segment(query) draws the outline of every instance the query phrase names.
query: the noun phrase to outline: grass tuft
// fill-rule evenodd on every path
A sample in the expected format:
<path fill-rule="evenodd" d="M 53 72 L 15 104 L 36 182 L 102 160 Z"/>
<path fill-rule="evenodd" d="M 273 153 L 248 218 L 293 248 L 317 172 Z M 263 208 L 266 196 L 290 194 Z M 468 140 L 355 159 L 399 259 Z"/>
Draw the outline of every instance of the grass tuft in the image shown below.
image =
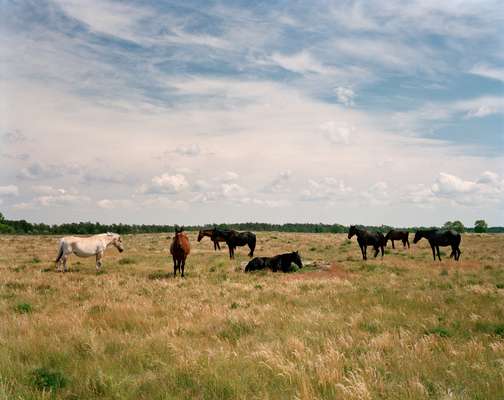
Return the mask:
<path fill-rule="evenodd" d="M 68 381 L 62 373 L 56 370 L 50 369 L 45 367 L 41 367 L 34 370 L 31 375 L 31 379 L 32 383 L 37 389 L 41 390 L 45 390 L 54 391 L 58 389 L 66 387 Z"/>
<path fill-rule="evenodd" d="M 436 335 L 443 338 L 447 338 L 452 336 L 452 334 L 447 328 L 439 326 L 426 330 L 425 333 L 427 335 Z"/>
<path fill-rule="evenodd" d="M 33 311 L 33 307 L 28 303 L 18 303 L 14 308 L 15 312 L 16 312 L 20 314 L 28 314 L 32 312 Z"/>

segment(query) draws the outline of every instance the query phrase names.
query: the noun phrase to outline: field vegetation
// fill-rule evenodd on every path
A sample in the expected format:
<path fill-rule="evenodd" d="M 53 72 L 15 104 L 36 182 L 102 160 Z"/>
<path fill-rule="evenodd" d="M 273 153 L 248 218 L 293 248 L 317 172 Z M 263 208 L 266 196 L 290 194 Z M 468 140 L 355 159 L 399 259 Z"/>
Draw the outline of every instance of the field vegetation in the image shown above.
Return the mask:
<path fill-rule="evenodd" d="M 215 253 L 209 240 L 196 243 L 196 233 L 190 232 L 192 251 L 188 259 L 185 279 L 172 277 L 173 269 L 168 253 L 169 241 L 166 234 L 124 235 L 126 251 L 120 255 L 114 248 L 107 251 L 102 272 L 96 273 L 93 260 L 71 257 L 69 273 L 55 273 L 54 266 L 58 238 L 53 236 L 0 236 L 0 399 L 483 399 L 503 399 L 504 387 L 504 235 L 463 234 L 462 255 L 460 263 L 446 259 L 450 251 L 445 251 L 443 262 L 433 262 L 429 246 L 425 240 L 405 251 L 397 241 L 395 250 L 388 248 L 384 257 L 362 261 L 356 241 L 349 242 L 344 234 L 325 234 L 259 232 L 256 255 L 271 255 L 299 249 L 306 267 L 288 274 L 266 272 L 242 273 L 248 249 L 238 249 L 236 260 L 229 260 L 226 249 Z"/>

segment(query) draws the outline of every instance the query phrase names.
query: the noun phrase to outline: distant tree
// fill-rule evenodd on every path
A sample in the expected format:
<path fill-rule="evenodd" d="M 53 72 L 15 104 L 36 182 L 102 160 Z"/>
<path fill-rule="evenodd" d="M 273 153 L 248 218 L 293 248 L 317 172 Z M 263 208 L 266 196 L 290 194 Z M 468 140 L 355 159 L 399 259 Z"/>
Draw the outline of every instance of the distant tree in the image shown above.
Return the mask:
<path fill-rule="evenodd" d="M 488 225 L 485 220 L 476 220 L 474 224 L 474 231 L 477 233 L 482 233 L 487 232 L 488 228 Z"/>
<path fill-rule="evenodd" d="M 4 223 L 5 219 L 3 214 L 0 212 L 0 223 Z"/>
<path fill-rule="evenodd" d="M 465 228 L 462 222 L 458 220 L 454 221 L 447 221 L 443 226 L 444 229 L 451 229 L 456 231 L 460 233 L 463 233 L 465 230 Z"/>

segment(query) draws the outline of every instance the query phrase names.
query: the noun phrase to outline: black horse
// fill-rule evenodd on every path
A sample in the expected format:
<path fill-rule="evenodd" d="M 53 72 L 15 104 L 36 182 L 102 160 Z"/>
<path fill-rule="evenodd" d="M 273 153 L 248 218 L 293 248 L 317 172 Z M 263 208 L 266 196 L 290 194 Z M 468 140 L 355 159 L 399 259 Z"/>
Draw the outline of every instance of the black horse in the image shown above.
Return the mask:
<path fill-rule="evenodd" d="M 385 238 L 383 234 L 379 232 L 371 232 L 364 229 L 359 228 L 354 225 L 350 227 L 348 235 L 348 239 L 351 239 L 355 235 L 357 235 L 357 240 L 362 253 L 363 259 L 367 261 L 367 246 L 373 246 L 375 252 L 374 257 L 376 258 L 381 248 L 381 254 L 383 258 L 384 252 Z"/>
<path fill-rule="evenodd" d="M 219 242 L 225 242 L 231 231 L 230 230 L 226 230 L 214 228 L 209 228 L 211 229 L 201 229 L 199 232 L 197 240 L 199 242 L 206 236 L 210 237 L 210 238 L 214 244 L 214 250 L 220 250 L 220 247 Z"/>
<path fill-rule="evenodd" d="M 239 232 L 232 230 L 221 234 L 226 238 L 226 244 L 228 245 L 229 251 L 230 259 L 234 259 L 234 252 L 236 247 L 248 245 L 250 251 L 248 255 L 249 257 L 253 257 L 254 252 L 256 245 L 256 235 L 251 232 Z M 215 230 L 220 233 L 218 229 Z"/>
<path fill-rule="evenodd" d="M 422 238 L 426 238 L 428 240 L 432 250 L 434 261 L 436 260 L 436 250 L 437 252 L 437 257 L 441 262 L 439 246 L 451 246 L 452 250 L 450 257 L 455 259 L 457 261 L 459 260 L 461 253 L 459 246 L 461 241 L 461 236 L 458 232 L 451 230 L 429 229 L 431 230 L 420 230 L 416 231 L 415 236 L 413 242 L 415 244 L 419 242 Z"/>
<path fill-rule="evenodd" d="M 291 263 L 295 263 L 299 268 L 303 267 L 302 263 L 301 258 L 298 252 L 295 252 L 282 254 L 272 257 L 257 257 L 251 260 L 247 265 L 244 272 L 248 272 L 256 270 L 261 270 L 266 268 L 270 268 L 273 272 L 277 272 L 280 268 L 284 272 L 289 272 L 291 268 Z"/>
<path fill-rule="evenodd" d="M 405 248 L 407 243 L 408 248 L 410 248 L 409 237 L 409 232 L 405 230 L 391 230 L 386 234 L 385 239 L 385 247 L 390 239 L 391 243 L 392 241 L 392 248 L 395 249 L 394 242 L 394 240 L 401 240 L 403 244 L 404 248 Z"/>

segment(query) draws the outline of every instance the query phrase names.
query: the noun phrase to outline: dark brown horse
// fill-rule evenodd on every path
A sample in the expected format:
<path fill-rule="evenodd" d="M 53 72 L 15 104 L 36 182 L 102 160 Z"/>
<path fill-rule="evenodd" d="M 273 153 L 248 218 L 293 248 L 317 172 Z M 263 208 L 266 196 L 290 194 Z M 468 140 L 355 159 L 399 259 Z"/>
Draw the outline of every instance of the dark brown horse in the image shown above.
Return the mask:
<path fill-rule="evenodd" d="M 405 248 L 407 243 L 408 248 L 410 248 L 409 237 L 409 232 L 405 230 L 391 230 L 386 234 L 385 239 L 385 247 L 390 239 L 391 243 L 392 241 L 392 248 L 395 249 L 394 242 L 394 240 L 398 240 L 402 241 L 403 245 L 404 249 Z"/>
<path fill-rule="evenodd" d="M 175 227 L 175 235 L 172 241 L 170 248 L 170 252 L 172 256 L 174 265 L 174 277 L 176 276 L 177 268 L 181 272 L 181 276 L 184 277 L 184 271 L 185 263 L 186 259 L 190 252 L 190 244 L 189 240 L 187 236 L 183 231 L 183 227 L 179 228 Z"/>
<path fill-rule="evenodd" d="M 350 239 L 355 235 L 357 235 L 357 240 L 364 260 L 367 260 L 367 246 L 373 246 L 375 251 L 374 257 L 376 258 L 381 248 L 382 258 L 384 254 L 384 249 L 385 239 L 382 233 L 378 232 L 371 232 L 353 225 L 349 228 L 348 239 Z"/>
<path fill-rule="evenodd" d="M 238 232 L 233 230 L 227 235 L 226 244 L 228 245 L 229 251 L 230 259 L 234 259 L 234 252 L 236 247 L 248 245 L 250 251 L 248 255 L 249 257 L 253 257 L 254 252 L 256 245 L 256 235 L 251 232 Z"/>
<path fill-rule="evenodd" d="M 303 266 L 299 253 L 297 251 L 295 252 L 282 254 L 272 257 L 257 257 L 251 260 L 247 265 L 244 272 L 248 272 L 256 270 L 261 270 L 266 268 L 270 268 L 274 272 L 281 270 L 284 272 L 289 272 L 291 269 L 291 265 L 292 263 L 296 264 L 301 269 Z"/>
<path fill-rule="evenodd" d="M 451 230 L 429 229 L 431 230 L 420 230 L 416 231 L 415 236 L 413 242 L 415 244 L 419 242 L 422 238 L 426 238 L 428 240 L 431 247 L 434 260 L 436 260 L 436 250 L 437 252 L 437 257 L 441 262 L 439 246 L 451 246 L 452 251 L 449 258 L 453 258 L 457 261 L 459 260 L 461 253 L 459 246 L 461 241 L 461 236 L 458 232 Z"/>
<path fill-rule="evenodd" d="M 210 238 L 214 244 L 214 250 L 219 250 L 221 249 L 219 243 L 220 242 L 226 242 L 226 240 L 228 236 L 230 231 L 226 230 L 222 230 L 214 228 L 210 228 L 212 229 L 204 229 L 200 230 L 198 236 L 197 241 L 200 242 L 205 236 L 210 237 Z"/>

